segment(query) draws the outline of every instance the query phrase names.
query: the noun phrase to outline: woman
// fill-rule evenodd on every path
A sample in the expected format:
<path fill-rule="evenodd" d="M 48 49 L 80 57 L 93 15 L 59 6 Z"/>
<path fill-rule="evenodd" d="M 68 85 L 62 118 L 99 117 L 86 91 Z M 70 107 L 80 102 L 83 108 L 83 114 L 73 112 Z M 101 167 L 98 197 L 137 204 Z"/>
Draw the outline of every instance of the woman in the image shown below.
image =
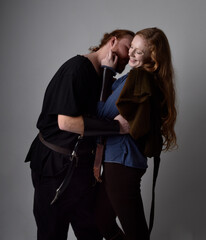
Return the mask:
<path fill-rule="evenodd" d="M 162 150 L 166 151 L 172 149 L 176 146 L 176 138 L 174 127 L 176 119 L 175 94 L 173 79 L 173 69 L 170 48 L 168 40 L 163 31 L 157 28 L 148 28 L 137 32 L 131 44 L 129 51 L 129 65 L 133 68 L 129 73 L 114 82 L 112 89 L 113 93 L 108 98 L 106 102 L 99 109 L 99 116 L 104 118 L 117 119 L 121 120 L 122 116 L 130 123 L 130 134 L 111 136 L 106 139 L 102 180 L 97 201 L 97 222 L 100 230 L 106 239 L 149 240 L 149 232 L 145 217 L 140 190 L 140 186 L 141 178 L 144 174 L 147 168 L 147 157 L 159 157 Z M 111 53 L 104 60 L 103 65 L 107 65 L 114 68 L 118 57 Z M 122 227 L 122 231 L 119 227 L 116 222 L 117 215 Z M 99 175 L 95 173 L 95 177 L 100 181 Z"/>

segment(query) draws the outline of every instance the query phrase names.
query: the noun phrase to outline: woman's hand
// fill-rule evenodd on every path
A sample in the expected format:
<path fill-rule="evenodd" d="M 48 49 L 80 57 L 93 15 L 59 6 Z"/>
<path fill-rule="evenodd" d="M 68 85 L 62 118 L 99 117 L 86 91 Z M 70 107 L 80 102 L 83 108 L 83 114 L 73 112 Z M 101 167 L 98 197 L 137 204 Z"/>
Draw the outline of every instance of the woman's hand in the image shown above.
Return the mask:
<path fill-rule="evenodd" d="M 117 64 L 118 58 L 118 57 L 115 53 L 110 50 L 109 52 L 103 60 L 102 58 L 101 65 L 104 65 L 115 69 Z"/>
<path fill-rule="evenodd" d="M 120 134 L 128 134 L 130 129 L 130 127 L 128 122 L 124 117 L 123 119 L 122 115 L 118 114 L 120 115 L 117 115 L 114 119 L 114 120 L 118 120 L 120 125 Z"/>

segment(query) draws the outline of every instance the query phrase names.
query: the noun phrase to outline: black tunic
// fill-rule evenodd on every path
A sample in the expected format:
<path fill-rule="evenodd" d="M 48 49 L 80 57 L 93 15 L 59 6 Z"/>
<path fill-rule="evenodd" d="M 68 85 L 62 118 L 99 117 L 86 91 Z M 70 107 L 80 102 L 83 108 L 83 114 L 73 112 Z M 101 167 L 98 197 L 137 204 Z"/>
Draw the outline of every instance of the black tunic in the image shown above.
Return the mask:
<path fill-rule="evenodd" d="M 44 98 L 42 110 L 37 123 L 37 127 L 42 134 L 45 140 L 49 142 L 65 148 L 73 149 L 79 135 L 70 132 L 59 130 L 57 119 L 58 114 L 72 116 L 91 116 L 96 114 L 96 105 L 99 98 L 101 87 L 101 82 L 98 75 L 89 59 L 83 56 L 77 55 L 64 63 L 59 69 L 50 82 L 46 90 Z M 31 146 L 25 161 L 30 161 L 32 170 L 45 176 L 53 176 L 63 171 L 68 164 L 68 156 L 52 151 L 41 143 L 37 136 Z M 87 136 L 81 143 L 80 148 L 85 149 L 89 152 L 95 147 L 95 139 Z"/>

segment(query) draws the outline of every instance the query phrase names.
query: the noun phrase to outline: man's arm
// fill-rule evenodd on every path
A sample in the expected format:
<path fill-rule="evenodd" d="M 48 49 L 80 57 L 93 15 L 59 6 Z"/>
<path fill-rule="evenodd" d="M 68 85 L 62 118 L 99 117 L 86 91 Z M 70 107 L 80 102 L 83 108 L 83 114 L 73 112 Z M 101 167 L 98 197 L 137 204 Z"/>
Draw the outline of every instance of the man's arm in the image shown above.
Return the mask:
<path fill-rule="evenodd" d="M 58 115 L 58 125 L 60 129 L 60 130 L 67 131 L 75 133 L 82 135 L 83 135 L 84 131 L 84 124 L 83 117 L 81 116 L 76 117 L 72 117 L 64 115 Z"/>
<path fill-rule="evenodd" d="M 115 120 L 102 120 L 95 118 L 91 118 L 87 117 L 83 118 L 82 116 L 74 117 L 67 116 L 63 115 L 58 115 L 58 124 L 60 129 L 62 130 L 71 132 L 79 134 L 83 136 L 83 135 L 88 136 L 111 135 L 116 134 L 125 134 L 129 133 L 129 125 L 127 121 L 122 117 L 118 118 Z"/>
<path fill-rule="evenodd" d="M 127 121 L 122 117 L 120 117 L 114 120 L 105 120 L 96 118 L 82 117 L 84 116 L 73 117 L 62 115 L 58 115 L 58 125 L 61 130 L 67 131 L 87 136 L 101 136 L 119 134 L 125 134 L 129 133 L 129 125 Z M 114 70 L 116 66 L 118 58 L 116 54 L 110 51 L 107 55 L 101 62 L 102 66 L 103 74 L 102 78 L 103 84 L 100 99 L 100 101 L 106 101 L 107 97 L 111 94 L 111 86 L 113 82 L 113 76 L 116 74 Z"/>

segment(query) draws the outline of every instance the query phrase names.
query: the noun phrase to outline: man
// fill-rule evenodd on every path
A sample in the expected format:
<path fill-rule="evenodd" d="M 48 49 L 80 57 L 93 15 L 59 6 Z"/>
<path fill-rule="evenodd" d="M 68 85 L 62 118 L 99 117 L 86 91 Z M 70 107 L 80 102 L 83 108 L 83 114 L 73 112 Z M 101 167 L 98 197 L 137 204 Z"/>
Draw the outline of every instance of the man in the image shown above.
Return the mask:
<path fill-rule="evenodd" d="M 78 240 L 97 240 L 102 239 L 93 219 L 93 209 L 96 187 L 93 176 L 94 150 L 96 145 L 95 136 L 101 135 L 120 134 L 128 133 L 128 126 L 127 122 L 99 120 L 94 117 L 102 86 L 101 82 L 101 62 L 107 54 L 112 53 L 117 62 L 116 69 L 120 74 L 123 71 L 128 61 L 128 52 L 134 33 L 127 30 L 116 30 L 109 34 L 105 34 L 97 51 L 95 51 L 83 56 L 78 55 L 70 59 L 62 65 L 54 76 L 46 89 L 42 110 L 37 123 L 37 127 L 40 132 L 33 142 L 26 159 L 26 162 L 30 161 L 30 165 L 32 170 L 32 179 L 35 190 L 34 199 L 34 214 L 37 225 L 37 236 L 38 240 L 66 240 L 70 223 Z"/>

